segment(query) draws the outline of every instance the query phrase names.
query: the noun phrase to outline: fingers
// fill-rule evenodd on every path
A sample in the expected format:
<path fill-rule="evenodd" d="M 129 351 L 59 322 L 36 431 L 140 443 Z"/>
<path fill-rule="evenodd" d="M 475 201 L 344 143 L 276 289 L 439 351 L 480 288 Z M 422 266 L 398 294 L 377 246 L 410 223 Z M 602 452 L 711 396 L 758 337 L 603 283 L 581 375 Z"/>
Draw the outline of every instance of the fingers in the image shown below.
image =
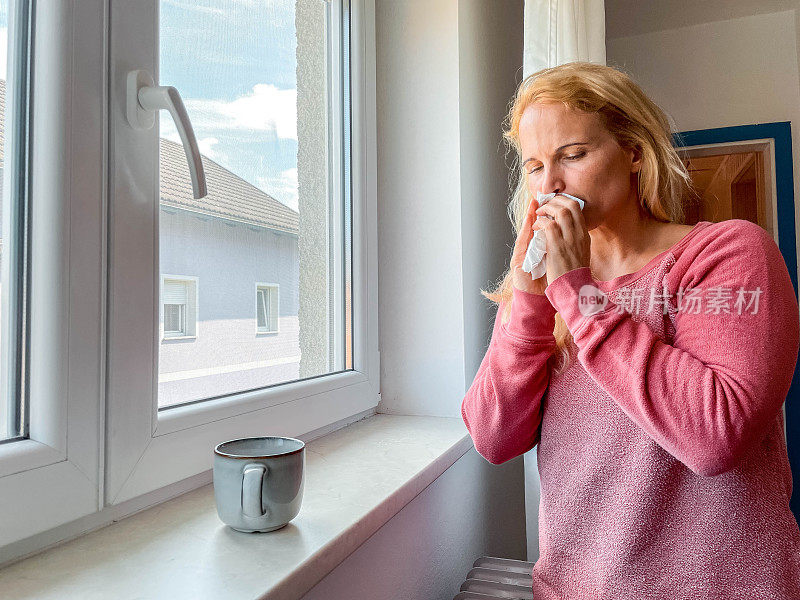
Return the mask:
<path fill-rule="evenodd" d="M 538 206 L 534 200 L 531 200 L 523 222 L 523 226 L 520 232 L 520 241 L 522 242 L 526 249 L 529 242 L 533 235 L 534 226 L 537 219 L 536 210 Z"/>
<path fill-rule="evenodd" d="M 533 230 L 539 230 L 544 229 L 549 221 L 554 221 L 553 217 L 548 215 L 544 214 L 542 215 L 537 215 L 536 221 L 533 224 Z"/>
<path fill-rule="evenodd" d="M 583 229 L 583 215 L 579 204 L 574 200 L 567 198 L 556 196 L 535 211 L 540 216 L 546 216 L 554 220 L 554 224 L 549 226 L 551 234 L 557 237 L 563 237 L 566 243 L 571 244 L 577 243 Z"/>
<path fill-rule="evenodd" d="M 540 207 L 535 211 L 537 215 L 541 215 L 545 214 L 554 217 L 558 215 L 567 216 L 577 217 L 582 214 L 580 206 L 577 201 L 567 198 L 556 196 L 548 202 Z"/>
<path fill-rule="evenodd" d="M 537 218 L 535 211 L 538 205 L 532 199 L 524 219 L 515 244 L 512 263 L 514 264 L 518 263 L 521 265 L 533 235 L 533 231 L 538 228 L 534 226 L 534 222 Z"/>

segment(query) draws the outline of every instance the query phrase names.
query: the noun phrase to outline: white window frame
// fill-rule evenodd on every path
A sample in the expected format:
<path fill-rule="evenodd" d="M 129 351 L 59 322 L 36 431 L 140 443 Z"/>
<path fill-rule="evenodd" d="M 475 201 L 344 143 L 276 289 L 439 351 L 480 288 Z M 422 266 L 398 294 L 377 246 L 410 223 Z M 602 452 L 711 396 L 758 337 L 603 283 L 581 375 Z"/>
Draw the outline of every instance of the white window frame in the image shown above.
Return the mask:
<path fill-rule="evenodd" d="M 30 403 L 29 439 L 0 444 L 0 562 L 20 552 L 18 542 L 99 511 L 103 507 L 103 412 L 105 317 L 105 264 L 106 114 L 105 37 L 106 8 L 104 0 L 53 0 L 46 3 L 35 2 L 31 149 L 32 262 L 31 267 Z M 6 137 L 10 130 L 12 90 L 7 87 Z M 64 301 L 52 303 L 53 294 Z"/>
<path fill-rule="evenodd" d="M 374 0 L 353 0 L 350 5 L 351 168 L 353 216 L 353 321 L 354 369 L 216 399 L 159 410 L 157 404 L 157 308 L 156 303 L 158 232 L 157 130 L 133 131 L 124 121 L 122 97 L 126 73 L 116 67 L 149 70 L 158 86 L 156 42 L 155 0 L 133 2 L 110 0 L 112 38 L 110 53 L 110 155 L 118 155 L 110 174 L 109 201 L 117 214 L 110 228 L 114 242 L 109 257 L 109 371 L 107 429 L 114 432 L 107 441 L 105 503 L 112 506 L 211 469 L 213 448 L 220 441 L 270 432 L 283 435 L 298 435 L 330 425 L 376 407 L 380 399 L 377 330 L 377 266 Z M 342 77 L 335 60 L 329 66 L 335 77 Z M 330 1 L 334 15 L 342 2 Z M 116 57 L 117 48 L 125 48 L 123 60 Z"/>
<path fill-rule="evenodd" d="M 280 286 L 276 283 L 268 283 L 258 282 L 255 284 L 256 296 L 255 308 L 256 314 L 255 322 L 256 324 L 256 334 L 276 334 L 280 333 Z M 258 296 L 261 290 L 269 290 L 269 300 L 270 306 L 275 308 L 277 314 L 275 317 L 275 329 L 270 329 L 268 322 L 264 327 L 260 327 L 258 323 L 259 314 L 258 303 Z"/>
<path fill-rule="evenodd" d="M 73 535 L 137 511 L 146 498 L 166 499 L 169 490 L 196 484 L 212 467 L 212 449 L 219 441 L 267 432 L 294 436 L 345 421 L 376 406 L 380 398 L 377 318 L 377 247 L 374 0 L 351 0 L 351 187 L 353 210 L 353 370 L 163 411 L 157 408 L 159 306 L 156 215 L 158 211 L 156 132 L 134 131 L 124 124 L 120 100 L 125 74 L 114 67 L 114 37 L 127 36 L 126 68 L 149 69 L 159 83 L 153 53 L 157 28 L 151 14 L 154 0 L 50 0 L 38 3 L 34 65 L 32 203 L 37 221 L 32 240 L 36 263 L 32 268 L 32 312 L 38 315 L 31 328 L 31 402 L 30 439 L 0 445 L 0 564 Z M 54 305 L 36 289 L 55 290 L 64 301 Z M 135 7 L 134 19 L 120 19 L 120 6 Z M 115 151 L 120 142 L 137 149 L 121 154 Z M 145 319 L 136 306 L 144 297 Z"/>
<path fill-rule="evenodd" d="M 162 342 L 174 340 L 196 339 L 199 335 L 199 278 L 195 276 L 162 274 L 161 279 L 159 304 L 160 308 L 160 318 L 159 322 L 160 332 L 160 339 Z M 167 280 L 172 281 L 179 281 L 187 285 L 187 303 L 185 311 L 185 330 L 182 335 L 172 335 L 165 331 L 164 324 L 164 306 L 165 306 L 163 294 L 165 285 Z"/>

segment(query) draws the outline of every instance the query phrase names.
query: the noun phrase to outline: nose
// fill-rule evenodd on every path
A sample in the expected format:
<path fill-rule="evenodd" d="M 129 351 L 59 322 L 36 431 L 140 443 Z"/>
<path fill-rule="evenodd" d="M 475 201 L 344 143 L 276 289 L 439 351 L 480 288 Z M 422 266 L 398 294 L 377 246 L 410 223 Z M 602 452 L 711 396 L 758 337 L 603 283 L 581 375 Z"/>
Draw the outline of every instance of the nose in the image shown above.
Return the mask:
<path fill-rule="evenodd" d="M 565 187 L 561 170 L 555 167 L 548 168 L 543 168 L 542 180 L 540 181 L 542 193 L 559 193 L 564 191 Z"/>

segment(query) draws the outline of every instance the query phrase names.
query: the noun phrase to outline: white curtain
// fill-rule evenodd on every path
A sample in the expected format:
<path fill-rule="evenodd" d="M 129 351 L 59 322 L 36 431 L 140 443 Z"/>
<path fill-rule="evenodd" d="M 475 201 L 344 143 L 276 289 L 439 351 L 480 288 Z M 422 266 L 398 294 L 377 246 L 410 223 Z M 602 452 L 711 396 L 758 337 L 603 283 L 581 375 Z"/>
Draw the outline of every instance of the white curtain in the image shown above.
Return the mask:
<path fill-rule="evenodd" d="M 523 77 L 541 69 L 575 61 L 585 61 L 606 64 L 604 0 L 525 0 L 524 11 L 524 52 Z"/>

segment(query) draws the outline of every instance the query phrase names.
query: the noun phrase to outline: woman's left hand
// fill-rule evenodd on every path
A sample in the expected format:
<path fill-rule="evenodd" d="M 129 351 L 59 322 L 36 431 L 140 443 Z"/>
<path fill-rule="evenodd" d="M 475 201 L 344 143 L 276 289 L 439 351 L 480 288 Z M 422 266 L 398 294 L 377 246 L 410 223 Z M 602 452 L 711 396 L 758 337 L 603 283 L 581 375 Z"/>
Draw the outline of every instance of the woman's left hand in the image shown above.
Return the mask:
<path fill-rule="evenodd" d="M 558 277 L 567 272 L 582 267 L 590 267 L 590 246 L 591 240 L 587 230 L 583 214 L 577 201 L 557 195 L 535 211 L 537 215 L 548 215 L 555 220 L 543 218 L 536 221 L 533 229 L 544 229 L 546 237 L 546 249 L 547 277 L 548 285 Z"/>

